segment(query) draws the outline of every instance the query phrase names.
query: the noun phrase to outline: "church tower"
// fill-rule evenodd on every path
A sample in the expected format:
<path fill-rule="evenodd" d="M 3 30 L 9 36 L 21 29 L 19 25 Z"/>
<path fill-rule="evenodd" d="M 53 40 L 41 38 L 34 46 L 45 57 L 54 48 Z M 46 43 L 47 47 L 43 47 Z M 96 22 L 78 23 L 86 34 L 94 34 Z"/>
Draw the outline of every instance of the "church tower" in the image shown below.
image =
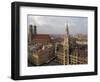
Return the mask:
<path fill-rule="evenodd" d="M 31 44 L 33 36 L 33 35 L 37 34 L 37 29 L 36 25 L 29 25 L 29 29 L 28 40 Z"/>
<path fill-rule="evenodd" d="M 38 26 L 34 25 L 34 29 L 33 32 L 34 30 L 33 34 L 37 34 L 37 27 Z"/>
<path fill-rule="evenodd" d="M 63 50 L 64 62 L 63 60 L 64 65 L 69 64 L 69 33 L 68 24 L 64 25 L 66 26 L 66 28 L 65 32 L 64 37 Z"/>
<path fill-rule="evenodd" d="M 29 42 L 33 41 L 32 40 L 33 30 L 33 25 L 29 25 Z"/>

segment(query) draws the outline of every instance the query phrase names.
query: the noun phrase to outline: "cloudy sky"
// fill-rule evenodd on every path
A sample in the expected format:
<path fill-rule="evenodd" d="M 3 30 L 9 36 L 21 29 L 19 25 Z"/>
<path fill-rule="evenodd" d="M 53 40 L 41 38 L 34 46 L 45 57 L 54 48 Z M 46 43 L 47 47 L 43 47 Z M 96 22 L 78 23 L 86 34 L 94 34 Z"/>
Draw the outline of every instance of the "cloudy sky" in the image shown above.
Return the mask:
<path fill-rule="evenodd" d="M 40 34 L 64 34 L 66 28 L 66 24 L 68 24 L 69 29 L 69 33 L 72 34 L 80 33 L 85 34 L 87 34 L 88 24 L 88 18 L 86 17 L 76 17 L 62 16 L 40 16 L 36 15 L 38 16 L 34 15 L 28 15 L 27 17 L 28 25 L 28 29 L 30 24 L 34 25 L 34 23 L 37 27 L 37 33 Z"/>

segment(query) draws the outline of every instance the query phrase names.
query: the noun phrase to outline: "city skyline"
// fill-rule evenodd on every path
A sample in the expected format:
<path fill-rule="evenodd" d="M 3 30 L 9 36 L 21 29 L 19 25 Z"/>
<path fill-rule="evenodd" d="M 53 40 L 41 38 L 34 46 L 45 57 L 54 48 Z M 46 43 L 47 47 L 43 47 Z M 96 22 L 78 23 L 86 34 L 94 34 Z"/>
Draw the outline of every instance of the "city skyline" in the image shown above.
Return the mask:
<path fill-rule="evenodd" d="M 65 25 L 68 24 L 69 30 L 71 35 L 72 33 L 73 35 L 79 33 L 83 34 L 87 34 L 88 22 L 87 23 L 88 19 L 87 17 L 75 17 L 61 16 L 40 16 L 28 15 L 27 20 L 28 18 L 27 23 L 28 21 L 28 27 L 29 29 L 29 25 L 36 25 L 37 27 L 37 33 L 40 34 L 64 34 L 66 27 Z"/>
<path fill-rule="evenodd" d="M 28 66 L 38 66 L 45 65 L 43 66 L 54 65 L 69 65 L 78 64 L 87 64 L 88 62 L 88 53 L 87 46 L 88 46 L 87 41 L 87 36 L 88 35 L 84 36 L 85 32 L 87 32 L 86 28 L 87 26 L 87 18 L 73 17 L 69 17 L 47 16 L 29 16 L 28 19 L 28 26 L 29 30 L 28 37 Z M 76 35 L 77 36 L 73 36 L 74 32 Z M 69 23 L 69 19 L 70 21 L 72 23 Z M 67 24 L 66 22 L 65 20 L 67 20 Z M 73 32 L 72 33 L 72 34 L 69 33 Z M 78 29 L 75 29 L 76 28 Z"/>

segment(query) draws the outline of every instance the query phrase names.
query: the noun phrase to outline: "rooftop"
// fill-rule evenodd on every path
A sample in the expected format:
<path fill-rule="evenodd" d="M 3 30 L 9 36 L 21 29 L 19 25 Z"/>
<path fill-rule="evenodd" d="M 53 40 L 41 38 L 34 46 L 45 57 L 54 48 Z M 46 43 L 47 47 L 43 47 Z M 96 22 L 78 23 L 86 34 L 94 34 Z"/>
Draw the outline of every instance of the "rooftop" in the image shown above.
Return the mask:
<path fill-rule="evenodd" d="M 39 39 L 50 40 L 50 36 L 47 34 L 35 34 L 35 36 L 34 34 L 32 38 L 35 39 Z"/>

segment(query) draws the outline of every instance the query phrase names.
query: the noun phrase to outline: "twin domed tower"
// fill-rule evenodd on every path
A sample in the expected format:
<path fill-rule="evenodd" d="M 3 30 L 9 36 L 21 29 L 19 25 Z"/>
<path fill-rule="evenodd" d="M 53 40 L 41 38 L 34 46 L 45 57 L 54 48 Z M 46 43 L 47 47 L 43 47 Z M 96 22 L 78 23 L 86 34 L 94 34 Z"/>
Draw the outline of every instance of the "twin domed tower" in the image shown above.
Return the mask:
<path fill-rule="evenodd" d="M 63 62 L 60 62 L 61 64 L 66 65 L 66 64 L 69 64 L 69 29 L 68 29 L 68 24 L 65 24 L 65 33 L 64 33 L 64 37 L 63 38 L 64 40 L 63 40 L 63 51 L 62 54 L 57 54 L 58 58 L 60 58 L 61 61 Z M 36 25 L 31 25 L 29 26 L 29 35 L 28 38 L 30 43 L 32 42 L 32 37 L 33 37 L 33 35 L 36 35 L 37 34 L 37 26 Z M 59 60 L 59 59 L 58 60 Z"/>
<path fill-rule="evenodd" d="M 32 38 L 33 34 L 37 34 L 37 26 L 35 25 L 29 25 L 29 35 L 28 38 L 30 43 L 32 40 Z"/>

